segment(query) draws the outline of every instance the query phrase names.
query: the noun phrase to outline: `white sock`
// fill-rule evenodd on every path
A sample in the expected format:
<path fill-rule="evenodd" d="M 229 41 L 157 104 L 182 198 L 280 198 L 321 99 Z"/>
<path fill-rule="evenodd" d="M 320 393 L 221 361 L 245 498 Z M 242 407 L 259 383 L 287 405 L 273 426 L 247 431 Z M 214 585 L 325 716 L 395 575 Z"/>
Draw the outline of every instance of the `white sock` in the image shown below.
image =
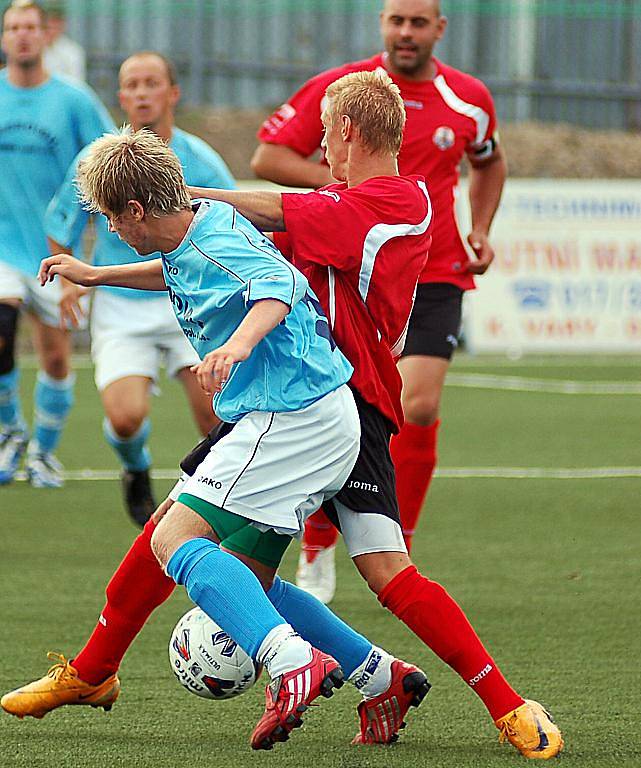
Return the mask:
<path fill-rule="evenodd" d="M 395 658 L 379 647 L 373 646 L 371 650 L 362 663 L 353 672 L 348 679 L 361 693 L 367 699 L 374 698 L 387 690 L 391 683 L 391 665 Z"/>
<path fill-rule="evenodd" d="M 312 660 L 312 648 L 310 644 L 297 634 L 289 624 L 281 624 L 270 631 L 261 644 L 257 654 L 257 661 L 265 667 L 271 679 L 275 678 L 284 673 L 289 672 L 304 666 Z"/>

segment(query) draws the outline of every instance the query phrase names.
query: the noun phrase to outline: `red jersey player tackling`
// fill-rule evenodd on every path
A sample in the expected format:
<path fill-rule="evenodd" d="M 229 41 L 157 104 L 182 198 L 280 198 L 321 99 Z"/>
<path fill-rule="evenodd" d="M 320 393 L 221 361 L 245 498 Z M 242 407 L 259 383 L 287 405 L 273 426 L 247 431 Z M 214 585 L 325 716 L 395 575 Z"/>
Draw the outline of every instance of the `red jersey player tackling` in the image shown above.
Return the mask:
<path fill-rule="evenodd" d="M 438 0 L 387 0 L 380 18 L 385 52 L 364 61 L 354 62 L 322 73 L 308 81 L 293 97 L 265 122 L 258 134 L 261 141 L 251 164 L 259 176 L 287 185 L 317 187 L 331 182 L 328 166 L 308 159 L 319 147 L 322 135 L 320 115 L 325 88 L 334 80 L 351 71 L 381 69 L 388 72 L 401 91 L 408 117 L 398 163 L 401 174 L 421 174 L 427 179 L 435 214 L 433 238 L 428 265 L 421 275 L 404 353 L 398 365 L 403 379 L 403 404 L 406 424 L 391 442 L 404 538 L 411 549 L 412 537 L 435 466 L 441 392 L 460 328 L 462 293 L 474 287 L 473 273 L 484 273 L 494 256 L 487 238 L 506 174 L 505 160 L 497 143 L 495 111 L 489 91 L 479 80 L 445 65 L 432 56 L 433 47 L 445 32 L 446 20 L 441 14 Z M 298 584 L 328 603 L 336 588 L 333 562 L 336 531 L 320 513 L 308 520 L 297 578 Z M 470 163 L 470 196 L 473 230 L 467 239 L 478 257 L 470 262 L 455 220 L 454 207 L 459 163 L 466 154 Z"/>
<path fill-rule="evenodd" d="M 324 307 L 334 338 L 355 368 L 350 384 L 355 391 L 362 429 L 360 456 L 345 487 L 325 507 L 332 520 L 339 523 L 351 558 L 379 600 L 467 682 L 483 701 L 500 731 L 527 757 L 548 758 L 558 754 L 564 744 L 559 731 L 539 703 L 522 699 L 509 685 L 460 608 L 443 587 L 421 575 L 410 560 L 402 535 L 394 490 L 394 475 L 388 447 L 390 434 L 402 424 L 399 381 L 393 358 L 403 350 L 415 282 L 421 267 L 420 242 L 426 248 L 425 236 L 433 216 L 422 177 L 399 177 L 389 152 L 383 152 L 359 126 L 366 125 L 354 103 L 340 98 L 343 84 L 373 76 L 359 71 L 340 78 L 327 88 L 322 119 L 326 133 L 321 142 L 335 178 L 346 180 L 310 193 L 236 192 L 196 189 L 195 194 L 229 202 L 261 229 L 286 230 L 289 243 L 276 233 L 275 240 L 282 246 L 291 245 L 292 262 L 305 273 Z M 376 720 L 377 699 L 361 703 L 361 744 L 381 740 L 369 731 L 366 722 Z M 403 716 L 387 724 L 395 734 Z M 426 192 L 422 202 L 416 188 Z M 384 81 L 391 82 L 384 73 L 377 75 Z"/>

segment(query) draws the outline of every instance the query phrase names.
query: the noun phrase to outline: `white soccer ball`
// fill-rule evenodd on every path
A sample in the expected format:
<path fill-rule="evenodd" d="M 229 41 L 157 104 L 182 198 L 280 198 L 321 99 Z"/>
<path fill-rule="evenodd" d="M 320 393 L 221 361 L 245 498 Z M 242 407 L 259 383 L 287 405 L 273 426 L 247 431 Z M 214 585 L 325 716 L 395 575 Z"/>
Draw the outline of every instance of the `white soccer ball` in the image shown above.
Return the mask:
<path fill-rule="evenodd" d="M 199 608 L 195 607 L 185 614 L 178 622 L 172 633 L 169 645 L 169 658 L 172 669 L 178 680 L 189 692 L 204 698 L 216 700 L 228 699 L 240 695 L 254 685 L 261 670 L 237 643 Z"/>

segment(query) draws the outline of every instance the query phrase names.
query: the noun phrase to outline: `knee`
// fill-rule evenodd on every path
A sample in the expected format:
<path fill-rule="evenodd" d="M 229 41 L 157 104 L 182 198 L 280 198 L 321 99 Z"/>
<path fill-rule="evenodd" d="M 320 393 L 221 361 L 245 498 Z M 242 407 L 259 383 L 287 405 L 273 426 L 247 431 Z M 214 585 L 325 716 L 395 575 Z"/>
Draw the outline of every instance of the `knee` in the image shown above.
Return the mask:
<path fill-rule="evenodd" d="M 51 377 L 55 379 L 63 379 L 67 377 L 70 371 L 69 360 L 66 352 L 59 350 L 51 350 L 44 353 L 43 366 L 46 373 Z"/>
<path fill-rule="evenodd" d="M 18 308 L 12 305 L 4 304 L 0 304 L 0 375 L 8 374 L 15 368 L 15 341 L 18 317 Z"/>
<path fill-rule="evenodd" d="M 150 543 L 152 552 L 156 558 L 161 568 L 165 569 L 170 559 L 170 551 L 169 547 L 170 543 L 166 534 L 166 526 L 163 524 L 164 518 L 156 527 L 152 534 Z"/>
<path fill-rule="evenodd" d="M 420 390 L 403 395 L 403 408 L 405 419 L 411 423 L 420 426 L 428 426 L 436 422 L 438 418 L 440 403 L 440 398 L 438 394 Z"/>
<path fill-rule="evenodd" d="M 146 414 L 125 410 L 114 413 L 106 413 L 114 433 L 120 438 L 127 439 L 132 437 L 139 431 Z"/>

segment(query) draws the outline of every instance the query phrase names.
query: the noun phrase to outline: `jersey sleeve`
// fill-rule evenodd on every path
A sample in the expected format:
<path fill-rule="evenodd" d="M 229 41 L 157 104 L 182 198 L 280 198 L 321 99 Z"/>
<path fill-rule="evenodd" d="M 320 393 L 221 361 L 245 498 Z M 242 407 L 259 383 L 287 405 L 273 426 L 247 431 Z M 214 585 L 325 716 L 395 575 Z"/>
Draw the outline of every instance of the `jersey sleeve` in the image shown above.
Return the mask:
<path fill-rule="evenodd" d="M 206 142 L 199 139 L 194 143 L 194 163 L 190 171 L 190 178 L 186 179 L 189 185 L 229 190 L 236 190 L 236 183 L 228 167 L 220 155 Z"/>
<path fill-rule="evenodd" d="M 308 287 L 308 283 L 305 277 L 297 270 L 289 264 L 283 263 L 284 269 L 276 269 L 273 275 L 263 278 L 254 278 L 249 280 L 245 294 L 245 301 L 248 308 L 258 301 L 268 299 L 276 299 L 288 305 L 292 309 L 306 294 Z"/>
<path fill-rule="evenodd" d="M 82 234 L 91 215 L 82 206 L 79 200 L 74 181 L 80 156 L 77 156 L 71 164 L 63 182 L 47 207 L 44 222 L 46 235 L 62 246 L 74 250 L 78 247 Z"/>
<path fill-rule="evenodd" d="M 477 135 L 474 140 L 470 142 L 466 148 L 466 153 L 470 159 L 482 161 L 492 156 L 498 144 L 497 122 L 495 106 L 490 92 L 484 84 L 478 81 L 478 93 L 474 101 L 478 107 L 486 116 L 487 124 L 482 136 Z"/>
<path fill-rule="evenodd" d="M 356 254 L 345 247 L 345 232 L 352 233 L 358 225 L 358 213 L 350 201 L 337 192 L 329 190 L 319 190 L 314 192 L 300 193 L 282 193 L 285 226 L 294 254 L 299 258 L 324 266 L 332 266 L 344 270 L 349 269 L 363 254 Z"/>
<path fill-rule="evenodd" d="M 264 143 L 288 146 L 303 157 L 309 157 L 319 148 L 322 138 L 321 105 L 327 85 L 326 78 L 316 77 L 304 84 L 301 89 L 294 94 L 291 99 L 272 114 L 262 125 L 257 134 L 259 140 Z"/>

